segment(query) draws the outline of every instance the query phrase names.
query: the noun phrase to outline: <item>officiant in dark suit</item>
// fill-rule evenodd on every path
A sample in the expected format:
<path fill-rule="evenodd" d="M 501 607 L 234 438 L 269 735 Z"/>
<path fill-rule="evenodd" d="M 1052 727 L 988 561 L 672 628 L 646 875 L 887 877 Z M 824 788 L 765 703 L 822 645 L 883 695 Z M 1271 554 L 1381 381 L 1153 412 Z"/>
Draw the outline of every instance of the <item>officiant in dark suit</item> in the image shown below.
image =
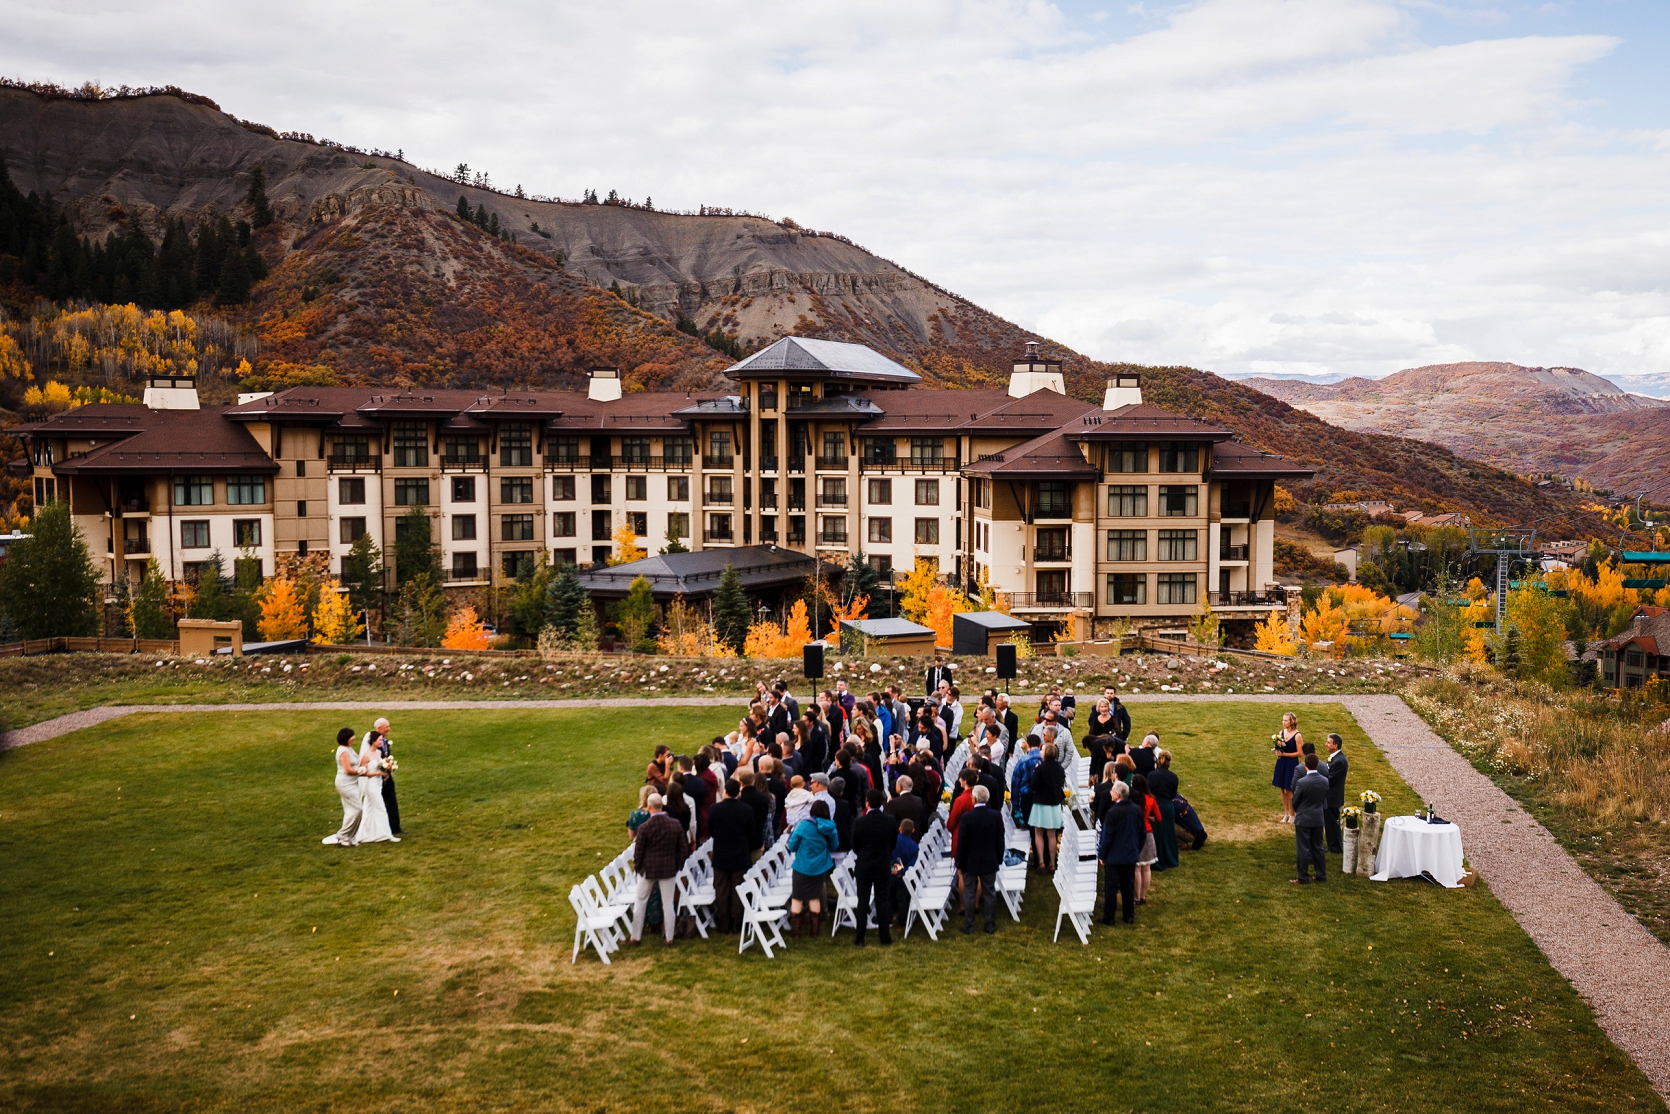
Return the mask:
<path fill-rule="evenodd" d="M 1331 732 L 1327 737 L 1325 743 L 1328 752 L 1326 773 L 1329 784 L 1324 817 L 1327 852 L 1337 854 L 1342 853 L 1341 812 L 1344 805 L 1349 762 L 1343 751 L 1343 741 L 1340 735 Z"/>
<path fill-rule="evenodd" d="M 936 656 L 931 667 L 926 671 L 926 695 L 932 696 L 937 694 L 942 683 L 949 685 L 954 683 L 953 668 L 945 664 L 943 658 Z"/>
<path fill-rule="evenodd" d="M 394 771 L 387 768 L 391 753 L 391 745 L 389 740 L 390 722 L 385 718 L 380 718 L 375 721 L 373 729 L 367 733 L 365 741 L 378 749 L 385 766 L 385 773 L 382 779 L 381 791 L 390 826 L 391 833 L 397 836 L 403 833 L 400 821 L 395 785 Z"/>

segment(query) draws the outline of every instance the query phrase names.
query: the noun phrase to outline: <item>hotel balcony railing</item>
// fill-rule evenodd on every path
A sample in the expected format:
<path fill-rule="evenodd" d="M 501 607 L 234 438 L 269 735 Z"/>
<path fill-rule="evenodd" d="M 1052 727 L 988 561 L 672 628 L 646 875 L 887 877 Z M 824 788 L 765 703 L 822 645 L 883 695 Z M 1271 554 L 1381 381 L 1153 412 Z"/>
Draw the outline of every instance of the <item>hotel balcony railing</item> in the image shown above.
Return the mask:
<path fill-rule="evenodd" d="M 703 457 L 703 470 L 728 470 L 733 469 L 735 462 L 735 454 L 715 455 L 708 454 Z"/>
<path fill-rule="evenodd" d="M 959 470 L 960 464 L 955 458 L 927 459 L 915 459 L 908 458 L 883 461 L 866 459 L 861 460 L 860 467 L 861 472 L 878 473 L 953 473 Z"/>
<path fill-rule="evenodd" d="M 377 456 L 356 454 L 331 454 L 327 459 L 328 469 L 332 471 L 341 470 L 381 470 L 381 458 Z"/>
<path fill-rule="evenodd" d="M 760 461 L 760 471 L 774 471 L 778 470 L 779 464 L 779 458 L 774 456 L 762 457 Z"/>
<path fill-rule="evenodd" d="M 557 456 L 547 455 L 544 459 L 544 465 L 547 470 L 561 472 L 582 472 L 592 470 L 592 456 Z"/>
<path fill-rule="evenodd" d="M 460 470 L 458 471 L 486 470 L 488 457 L 480 454 L 469 456 L 442 456 L 438 458 L 442 471 Z"/>
<path fill-rule="evenodd" d="M 778 497 L 774 494 L 762 494 L 760 500 L 760 506 L 762 510 L 775 510 L 778 505 Z"/>
<path fill-rule="evenodd" d="M 466 568 L 454 568 L 448 571 L 448 579 L 455 581 L 474 581 L 484 579 L 483 569 L 476 567 L 468 567 Z"/>
<path fill-rule="evenodd" d="M 760 533 L 760 540 L 762 543 L 767 542 L 774 542 L 778 540 L 778 533 L 775 529 L 762 526 Z"/>
<path fill-rule="evenodd" d="M 1250 518 L 1250 505 L 1246 503 L 1224 503 L 1221 508 L 1220 517 L 1227 519 Z"/>
<path fill-rule="evenodd" d="M 149 554 L 151 550 L 151 541 L 148 537 L 124 538 L 123 549 L 125 554 L 132 555 Z"/>
<path fill-rule="evenodd" d="M 848 503 L 848 496 L 844 493 L 837 494 L 829 493 L 819 493 L 817 497 L 817 504 L 818 508 L 833 507 L 846 507 Z"/>
<path fill-rule="evenodd" d="M 730 544 L 734 543 L 734 531 L 727 530 L 723 531 L 704 530 L 703 535 L 704 543 L 717 543 Z"/>
<path fill-rule="evenodd" d="M 1071 560 L 1071 550 L 1069 546 L 1052 546 L 1037 545 L 1034 550 L 1034 560 L 1040 562 L 1062 562 Z"/>
<path fill-rule="evenodd" d="M 1017 593 L 1005 594 L 1012 607 L 1031 609 L 1086 608 L 1094 606 L 1094 592 L 1067 592 Z"/>
<path fill-rule="evenodd" d="M 816 460 L 816 468 L 822 470 L 848 470 L 850 457 L 830 457 L 818 456 Z"/>
<path fill-rule="evenodd" d="M 1212 592 L 1208 594 L 1211 604 L 1216 607 L 1229 606 L 1280 606 L 1286 601 L 1280 595 L 1241 591 L 1242 592 Z"/>
<path fill-rule="evenodd" d="M 1248 561 L 1249 546 L 1245 544 L 1237 545 L 1220 545 L 1220 561 Z"/>
<path fill-rule="evenodd" d="M 786 471 L 791 474 L 803 474 L 805 471 L 805 457 L 802 455 L 791 455 L 788 459 Z"/>
<path fill-rule="evenodd" d="M 787 497 L 787 510 L 792 511 L 805 511 L 805 500 L 804 496 L 799 496 L 791 495 Z"/>
<path fill-rule="evenodd" d="M 790 545 L 804 545 L 806 542 L 806 535 L 804 531 L 790 531 L 786 536 L 786 543 Z"/>
<path fill-rule="evenodd" d="M 727 506 L 732 505 L 734 497 L 733 492 L 718 492 L 710 491 L 704 493 L 703 502 L 708 505 L 720 505 Z"/>

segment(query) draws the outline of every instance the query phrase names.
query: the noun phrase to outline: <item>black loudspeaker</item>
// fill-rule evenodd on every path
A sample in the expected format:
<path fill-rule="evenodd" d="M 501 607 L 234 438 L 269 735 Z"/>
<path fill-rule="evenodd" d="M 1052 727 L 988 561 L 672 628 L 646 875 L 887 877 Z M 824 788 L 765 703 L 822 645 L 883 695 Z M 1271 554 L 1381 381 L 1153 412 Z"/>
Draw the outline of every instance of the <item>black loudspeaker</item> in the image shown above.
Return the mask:
<path fill-rule="evenodd" d="M 1015 645 L 1011 643 L 1003 643 L 996 646 L 996 662 L 997 676 L 1002 679 L 1011 679 L 1017 676 L 1017 650 Z"/>
<path fill-rule="evenodd" d="M 803 647 L 803 674 L 805 678 L 813 680 L 821 679 L 824 674 L 824 655 L 825 647 L 821 644 L 808 644 Z"/>

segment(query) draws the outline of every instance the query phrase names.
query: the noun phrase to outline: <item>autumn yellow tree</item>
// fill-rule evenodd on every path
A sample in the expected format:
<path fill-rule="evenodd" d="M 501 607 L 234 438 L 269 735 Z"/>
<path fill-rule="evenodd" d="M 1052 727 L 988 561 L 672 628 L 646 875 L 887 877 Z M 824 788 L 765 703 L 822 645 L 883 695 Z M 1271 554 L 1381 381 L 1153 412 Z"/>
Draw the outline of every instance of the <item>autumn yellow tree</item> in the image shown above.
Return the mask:
<path fill-rule="evenodd" d="M 301 595 L 297 592 L 295 582 L 289 578 L 275 577 L 264 586 L 258 598 L 261 614 L 257 629 L 264 641 L 282 641 L 307 638 L 308 634 L 307 618 Z"/>
<path fill-rule="evenodd" d="M 441 642 L 443 648 L 455 650 L 487 650 L 490 645 L 490 636 L 485 624 L 479 618 L 473 605 L 466 604 L 451 615 Z"/>
<path fill-rule="evenodd" d="M 611 556 L 606 563 L 612 567 L 643 559 L 648 555 L 646 550 L 637 544 L 637 536 L 629 524 L 623 524 L 613 535 L 613 547 Z"/>
<path fill-rule="evenodd" d="M 658 649 L 663 654 L 681 656 L 736 657 L 734 650 L 717 638 L 714 625 L 706 612 L 687 603 L 681 593 L 666 605 L 660 634 L 658 638 Z"/>
<path fill-rule="evenodd" d="M 1334 606 L 1333 600 L 1327 592 L 1318 598 L 1316 608 L 1304 616 L 1301 625 L 1302 636 L 1308 647 L 1314 649 L 1319 642 L 1337 643 L 1344 633 L 1346 620 L 1343 612 Z"/>
<path fill-rule="evenodd" d="M 936 583 L 929 589 L 925 613 L 921 622 L 935 631 L 935 646 L 952 647 L 953 615 L 969 611 L 969 602 L 966 596 L 944 584 Z"/>
<path fill-rule="evenodd" d="M 355 640 L 365 629 L 346 592 L 342 590 L 336 579 L 329 579 L 321 588 L 320 598 L 314 613 L 314 643 L 331 645 L 345 645 Z"/>
<path fill-rule="evenodd" d="M 931 560 L 918 556 L 915 561 L 912 571 L 904 576 L 895 578 L 899 612 L 905 618 L 914 622 L 923 623 L 928 612 L 930 591 L 939 580 L 937 564 Z"/>
<path fill-rule="evenodd" d="M 1256 636 L 1255 649 L 1264 652 L 1292 656 L 1297 652 L 1297 646 L 1291 634 L 1286 616 L 1278 611 L 1272 610 L 1263 622 L 1257 625 L 1255 632 Z"/>
<path fill-rule="evenodd" d="M 790 658 L 798 656 L 805 645 L 812 641 L 807 607 L 804 600 L 797 600 L 790 611 L 786 631 L 782 631 L 772 621 L 756 622 L 750 625 L 744 648 L 744 656 L 751 658 Z"/>

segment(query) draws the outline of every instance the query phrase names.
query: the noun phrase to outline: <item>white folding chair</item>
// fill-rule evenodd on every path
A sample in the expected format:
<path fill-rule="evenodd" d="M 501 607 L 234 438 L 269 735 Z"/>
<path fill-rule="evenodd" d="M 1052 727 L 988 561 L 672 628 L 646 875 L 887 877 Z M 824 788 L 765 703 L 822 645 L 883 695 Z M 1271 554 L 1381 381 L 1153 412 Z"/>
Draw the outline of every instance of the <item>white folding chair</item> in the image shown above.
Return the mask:
<path fill-rule="evenodd" d="M 769 904 L 755 882 L 745 880 L 737 886 L 737 894 L 743 906 L 743 921 L 739 946 L 739 955 L 753 944 L 758 943 L 768 959 L 774 957 L 772 947 L 787 947 L 780 929 L 789 917 L 785 906 Z"/>
<path fill-rule="evenodd" d="M 576 930 L 571 964 L 576 963 L 580 950 L 588 946 L 594 949 L 603 963 L 611 964 L 609 953 L 620 946 L 618 919 L 613 912 L 596 906 L 582 883 L 571 886 L 570 901 L 576 916 Z"/>
<path fill-rule="evenodd" d="M 717 898 L 711 863 L 712 840 L 708 839 L 689 857 L 675 879 L 675 905 L 677 913 L 691 915 L 702 938 L 708 938 L 708 928 L 715 925 L 713 906 Z"/>

